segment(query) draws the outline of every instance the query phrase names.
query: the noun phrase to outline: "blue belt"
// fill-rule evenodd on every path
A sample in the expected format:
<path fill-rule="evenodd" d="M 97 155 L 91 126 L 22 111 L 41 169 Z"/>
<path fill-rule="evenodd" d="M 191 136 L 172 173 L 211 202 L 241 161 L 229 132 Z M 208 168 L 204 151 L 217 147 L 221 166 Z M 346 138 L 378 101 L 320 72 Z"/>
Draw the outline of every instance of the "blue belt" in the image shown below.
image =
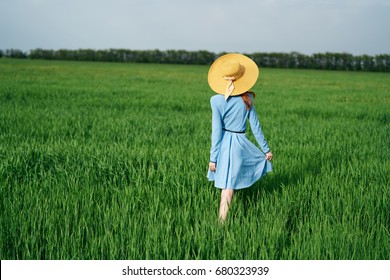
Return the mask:
<path fill-rule="evenodd" d="M 239 131 L 241 132 L 235 131 L 234 131 L 223 128 L 222 130 L 225 131 L 233 133 L 243 134 L 246 132 L 244 131 Z"/>

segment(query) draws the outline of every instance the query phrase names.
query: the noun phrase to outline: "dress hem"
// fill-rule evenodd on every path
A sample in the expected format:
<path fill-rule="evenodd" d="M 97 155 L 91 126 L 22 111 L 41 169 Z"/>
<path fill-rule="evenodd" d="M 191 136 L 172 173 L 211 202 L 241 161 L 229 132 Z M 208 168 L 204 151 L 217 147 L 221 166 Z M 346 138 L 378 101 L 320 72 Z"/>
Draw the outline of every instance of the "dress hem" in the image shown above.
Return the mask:
<path fill-rule="evenodd" d="M 241 187 L 219 187 L 215 185 L 214 186 L 215 188 L 223 190 L 227 189 L 234 190 L 239 190 L 249 188 L 253 186 L 257 181 L 266 176 L 267 173 L 272 172 L 272 168 L 271 170 L 267 170 L 260 175 L 259 177 L 252 180 L 252 183 L 245 185 Z M 215 181 L 214 179 L 210 179 L 209 177 L 209 181 Z"/>

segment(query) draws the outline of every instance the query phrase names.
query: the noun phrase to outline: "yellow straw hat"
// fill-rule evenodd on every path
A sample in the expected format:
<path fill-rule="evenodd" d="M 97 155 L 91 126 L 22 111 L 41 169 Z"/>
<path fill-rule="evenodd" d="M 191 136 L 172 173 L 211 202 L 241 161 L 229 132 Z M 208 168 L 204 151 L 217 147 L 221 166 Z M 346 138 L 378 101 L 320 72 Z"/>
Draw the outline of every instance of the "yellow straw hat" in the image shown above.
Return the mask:
<path fill-rule="evenodd" d="M 256 82 L 259 74 L 259 70 L 255 62 L 246 56 L 238 53 L 229 53 L 231 54 L 226 54 L 218 58 L 211 66 L 208 73 L 208 82 L 212 90 L 217 93 L 225 95 L 225 101 L 230 96 L 239 95 L 246 92 L 252 88 Z"/>

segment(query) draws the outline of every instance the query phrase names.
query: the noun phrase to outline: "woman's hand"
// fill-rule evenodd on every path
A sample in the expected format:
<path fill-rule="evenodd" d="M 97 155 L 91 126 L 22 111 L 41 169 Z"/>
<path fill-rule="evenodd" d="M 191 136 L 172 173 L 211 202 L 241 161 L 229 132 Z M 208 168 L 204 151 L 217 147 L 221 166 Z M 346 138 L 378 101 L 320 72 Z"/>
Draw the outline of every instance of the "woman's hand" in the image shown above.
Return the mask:
<path fill-rule="evenodd" d="M 265 157 L 267 161 L 271 161 L 273 157 L 273 156 L 272 152 L 267 152 L 269 153 L 266 153 Z"/>
<path fill-rule="evenodd" d="M 209 169 L 211 172 L 215 172 L 216 170 L 216 163 L 212 162 L 209 162 Z"/>

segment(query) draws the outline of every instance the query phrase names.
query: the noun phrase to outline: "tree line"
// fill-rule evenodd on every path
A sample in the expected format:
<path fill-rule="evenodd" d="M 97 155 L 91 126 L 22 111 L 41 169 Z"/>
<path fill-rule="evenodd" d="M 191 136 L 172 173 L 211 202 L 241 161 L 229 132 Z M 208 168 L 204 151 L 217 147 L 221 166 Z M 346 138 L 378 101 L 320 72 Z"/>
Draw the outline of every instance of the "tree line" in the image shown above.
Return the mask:
<path fill-rule="evenodd" d="M 18 49 L 8 49 L 4 51 L 0 49 L 0 57 L 15 58 L 56 60 L 87 61 L 119 62 L 138 63 L 156 63 L 179 64 L 188 64 L 209 65 L 218 57 L 226 53 L 215 53 L 203 50 L 197 51 L 175 50 L 168 50 L 164 51 L 156 50 L 140 50 L 118 49 L 97 50 L 89 49 L 68 50 L 68 49 L 51 50 L 45 49 L 35 49 L 28 52 L 24 52 Z M 285 68 L 308 69 L 336 70 L 390 72 L 390 54 L 381 54 L 372 56 L 368 55 L 354 55 L 347 53 L 332 53 L 330 52 L 307 55 L 296 52 L 285 53 L 273 52 L 269 53 L 263 52 L 257 52 L 249 54 L 245 54 L 253 59 L 259 67 Z"/>

